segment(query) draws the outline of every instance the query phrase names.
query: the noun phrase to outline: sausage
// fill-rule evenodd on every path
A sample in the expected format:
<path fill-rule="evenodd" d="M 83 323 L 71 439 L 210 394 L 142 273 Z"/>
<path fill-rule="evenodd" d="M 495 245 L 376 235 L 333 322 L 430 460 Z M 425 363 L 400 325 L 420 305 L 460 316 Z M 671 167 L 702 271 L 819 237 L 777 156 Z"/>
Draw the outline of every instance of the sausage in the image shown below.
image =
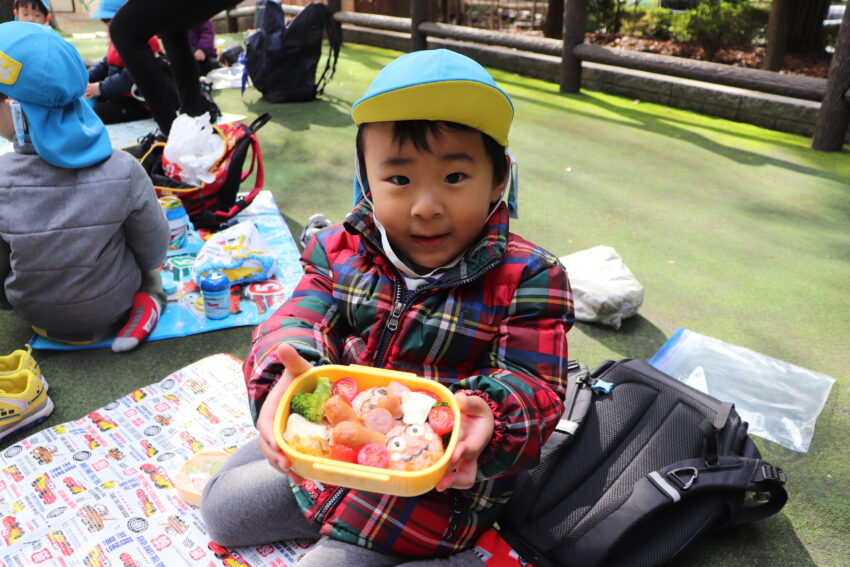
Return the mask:
<path fill-rule="evenodd" d="M 387 437 L 382 433 L 367 428 L 357 421 L 344 421 L 332 427 L 332 438 L 335 443 L 340 443 L 357 449 L 368 443 L 385 443 Z"/>
<path fill-rule="evenodd" d="M 355 411 L 345 400 L 341 395 L 333 395 L 324 403 L 325 417 L 331 425 L 335 425 L 341 422 L 349 420 L 357 421 L 358 417 Z"/>
<path fill-rule="evenodd" d="M 382 408 L 377 408 L 366 413 L 362 419 L 363 425 L 367 428 L 374 431 L 378 431 L 385 434 L 397 424 L 389 410 Z"/>
<path fill-rule="evenodd" d="M 402 408 L 402 400 L 400 395 L 388 394 L 377 399 L 377 407 L 388 410 L 393 419 L 401 419 L 403 415 Z"/>

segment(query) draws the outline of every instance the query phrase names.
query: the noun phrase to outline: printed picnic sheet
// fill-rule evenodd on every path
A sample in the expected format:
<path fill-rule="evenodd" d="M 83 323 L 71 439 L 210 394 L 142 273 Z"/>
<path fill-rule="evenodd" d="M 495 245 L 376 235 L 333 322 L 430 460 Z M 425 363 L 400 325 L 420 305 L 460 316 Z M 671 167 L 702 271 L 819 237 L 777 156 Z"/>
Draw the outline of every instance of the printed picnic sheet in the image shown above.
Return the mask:
<path fill-rule="evenodd" d="M 202 243 L 197 233 L 191 233 L 185 247 L 175 251 L 170 251 L 163 270 L 171 275 L 177 284 L 175 289 L 168 297 L 168 303 L 152 333 L 147 340 L 156 340 L 184 336 L 238 326 L 257 325 L 266 319 L 293 291 L 303 274 L 297 245 L 278 209 L 271 192 L 263 189 L 257 196 L 252 204 L 233 218 L 237 222 L 253 222 L 276 255 L 275 274 L 267 281 L 249 283 L 231 288 L 231 314 L 222 319 L 208 319 L 205 315 L 200 291 L 191 277 L 191 268 Z M 107 348 L 111 345 L 112 339 L 89 345 L 69 345 L 49 340 L 34 334 L 30 342 L 34 349 L 65 350 Z"/>
<path fill-rule="evenodd" d="M 201 360 L 171 374 L 159 383 L 144 387 L 77 420 L 43 430 L 3 450 L 0 456 L 0 513 L 4 546 L 0 551 L 0 567 L 62 567 L 99 566 L 134 567 L 225 566 L 290 567 L 311 547 L 313 540 L 297 540 L 252 548 L 226 549 L 211 543 L 197 509 L 180 500 L 172 481 L 183 463 L 196 452 L 213 449 L 231 452 L 256 435 L 248 411 L 240 360 L 220 353 Z"/>

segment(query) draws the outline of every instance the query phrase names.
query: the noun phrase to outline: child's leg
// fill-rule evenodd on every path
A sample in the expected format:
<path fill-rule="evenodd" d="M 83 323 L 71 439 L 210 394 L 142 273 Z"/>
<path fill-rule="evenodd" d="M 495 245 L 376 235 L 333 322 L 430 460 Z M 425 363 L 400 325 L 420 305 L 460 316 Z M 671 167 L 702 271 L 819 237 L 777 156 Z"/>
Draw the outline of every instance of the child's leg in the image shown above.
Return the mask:
<path fill-rule="evenodd" d="M 298 567 L 334 567 L 353 566 L 386 567 L 397 565 L 401 561 L 399 557 L 378 552 L 351 544 L 338 541 L 323 536 L 298 562 Z"/>
<path fill-rule="evenodd" d="M 119 332 L 111 347 L 114 352 L 123 352 L 131 350 L 146 339 L 155 326 L 167 301 L 167 296 L 164 291 L 159 270 L 152 270 L 142 273 L 142 281 L 139 292 L 135 294 L 127 322 Z"/>
<path fill-rule="evenodd" d="M 258 545 L 296 538 L 319 538 L 319 528 L 305 519 L 295 499 L 287 477 L 272 468 L 254 439 L 242 447 L 226 461 L 204 489 L 200 511 L 211 540 L 226 547 Z M 330 567 L 327 563 L 321 567 Z"/>
<path fill-rule="evenodd" d="M 127 98 L 104 99 L 97 99 L 94 104 L 93 108 L 95 112 L 106 125 L 133 121 L 151 117 L 150 110 L 145 107 L 141 102 L 134 99 Z"/>
<path fill-rule="evenodd" d="M 398 567 L 484 567 L 484 563 L 471 549 L 463 552 L 442 558 L 415 560 L 398 564 Z"/>

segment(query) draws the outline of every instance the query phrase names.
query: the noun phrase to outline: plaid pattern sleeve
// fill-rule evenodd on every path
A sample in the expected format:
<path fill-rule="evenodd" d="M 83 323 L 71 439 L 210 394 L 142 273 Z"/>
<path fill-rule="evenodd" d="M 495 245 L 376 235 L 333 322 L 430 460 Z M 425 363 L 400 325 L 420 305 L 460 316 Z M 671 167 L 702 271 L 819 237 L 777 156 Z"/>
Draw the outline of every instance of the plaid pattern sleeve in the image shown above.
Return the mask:
<path fill-rule="evenodd" d="M 483 393 L 494 410 L 496 425 L 491 444 L 479 460 L 479 478 L 484 479 L 518 472 L 536 460 L 543 445 L 553 430 L 563 411 L 563 399 L 566 392 L 568 352 L 566 334 L 574 322 L 573 298 L 565 271 L 555 258 L 547 255 L 525 258 L 514 266 L 526 272 L 510 301 L 507 314 L 501 321 L 498 331 L 484 362 L 469 378 L 458 383 L 454 389 L 467 389 Z"/>
<path fill-rule="evenodd" d="M 253 331 L 251 349 L 243 364 L 251 413 L 255 423 L 266 397 L 284 370 L 276 354 L 276 346 L 285 342 L 293 345 L 305 359 L 315 365 L 325 364 L 338 359 L 342 341 L 336 331 L 340 316 L 332 292 L 333 286 L 328 257 L 318 239 L 313 238 L 301 256 L 305 274 L 287 302 Z"/>

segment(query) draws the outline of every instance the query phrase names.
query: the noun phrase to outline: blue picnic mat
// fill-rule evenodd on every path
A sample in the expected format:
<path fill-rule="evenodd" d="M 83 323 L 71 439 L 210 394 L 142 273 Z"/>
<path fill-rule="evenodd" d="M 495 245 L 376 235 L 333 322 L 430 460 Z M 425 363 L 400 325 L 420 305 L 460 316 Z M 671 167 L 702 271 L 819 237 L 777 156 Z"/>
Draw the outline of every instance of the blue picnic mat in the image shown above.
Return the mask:
<path fill-rule="evenodd" d="M 186 245 L 180 250 L 170 251 L 163 272 L 174 279 L 176 288 L 168 295 L 168 304 L 147 341 L 185 336 L 238 326 L 254 326 L 262 322 L 289 297 L 303 274 L 299 259 L 300 255 L 296 243 L 279 211 L 270 191 L 262 190 L 252 204 L 234 218 L 234 222 L 253 222 L 277 256 L 274 274 L 269 280 L 232 287 L 231 292 L 231 314 L 223 319 L 214 320 L 206 318 L 200 292 L 191 277 L 191 267 L 202 243 L 197 233 L 191 233 Z M 69 350 L 109 348 L 113 339 L 89 345 L 71 345 L 54 342 L 34 334 L 30 342 L 34 349 L 59 350 Z"/>

